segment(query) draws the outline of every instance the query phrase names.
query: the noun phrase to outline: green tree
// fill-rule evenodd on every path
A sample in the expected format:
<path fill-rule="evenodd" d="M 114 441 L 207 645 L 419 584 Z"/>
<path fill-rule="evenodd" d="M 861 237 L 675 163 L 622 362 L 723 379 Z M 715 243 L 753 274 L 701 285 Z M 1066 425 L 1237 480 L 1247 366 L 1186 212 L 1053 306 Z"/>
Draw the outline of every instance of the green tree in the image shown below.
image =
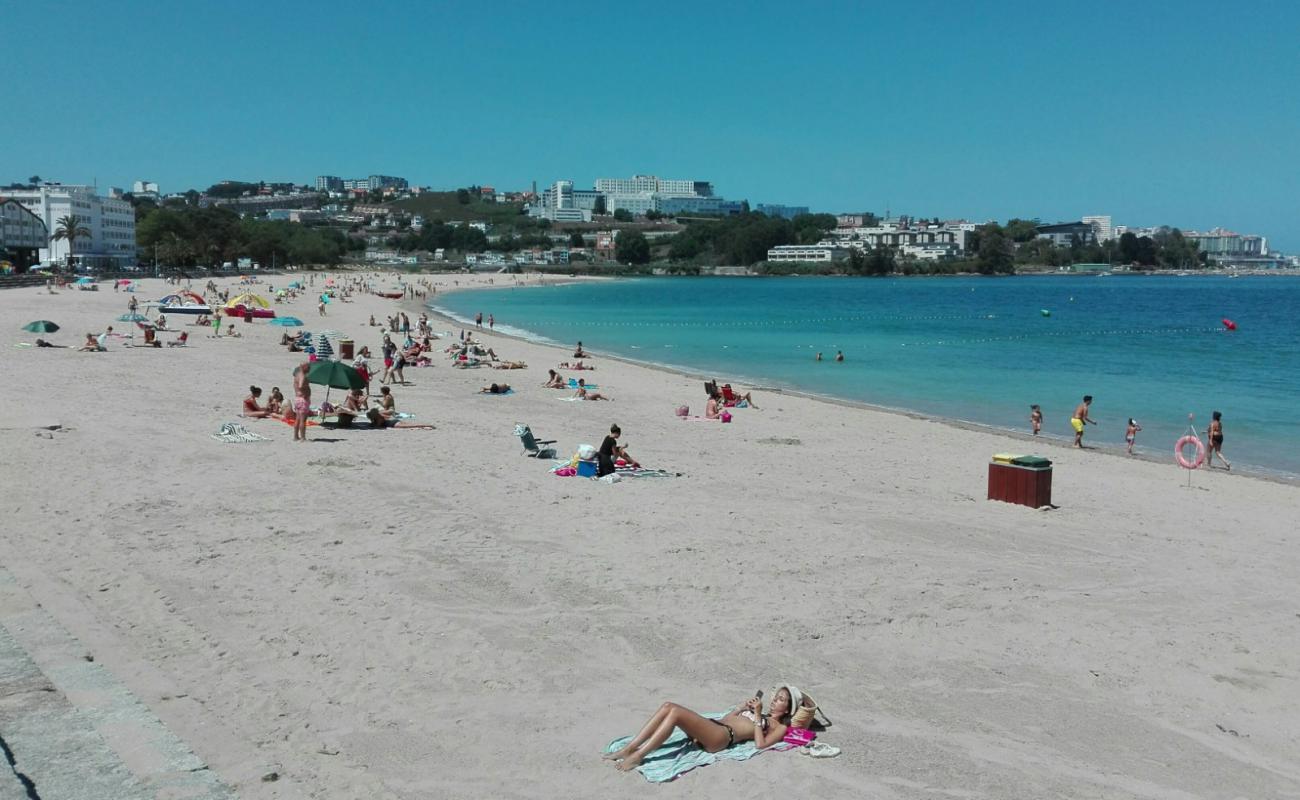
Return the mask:
<path fill-rule="evenodd" d="M 607 215 L 607 210 L 606 199 L 603 194 L 599 194 L 596 198 L 593 207 L 593 215 Z"/>
<path fill-rule="evenodd" d="M 976 263 L 978 271 L 984 274 L 993 274 L 1008 273 L 1013 271 L 1013 261 L 1011 251 L 1011 243 L 999 225 L 995 223 L 982 226 Z"/>
<path fill-rule="evenodd" d="M 467 189 L 461 188 L 456 190 L 457 202 L 462 205 L 469 205 L 471 201 L 471 197 L 470 193 Z"/>
<path fill-rule="evenodd" d="M 583 235 L 580 231 L 575 231 L 570 234 L 570 247 L 579 248 L 585 247 L 585 240 Z"/>
<path fill-rule="evenodd" d="M 879 276 L 891 274 L 897 269 L 897 263 L 894 251 L 890 246 L 883 244 L 872 249 L 865 259 L 866 274 Z"/>
<path fill-rule="evenodd" d="M 1036 238 L 1038 234 L 1037 229 L 1040 224 L 1038 220 L 1025 220 L 1014 218 L 1009 220 L 1003 230 L 1007 238 L 1019 243 L 1028 242 Z"/>
<path fill-rule="evenodd" d="M 616 221 L 623 222 L 632 222 L 634 218 L 631 212 L 626 209 L 620 208 L 613 211 L 613 216 Z"/>
<path fill-rule="evenodd" d="M 85 220 L 77 215 L 73 214 L 61 217 L 56 222 L 56 227 L 51 237 L 51 241 L 64 240 L 68 242 L 68 250 L 67 263 L 71 264 L 75 249 L 76 239 L 88 238 L 92 235 L 91 230 L 84 224 Z"/>
<path fill-rule="evenodd" d="M 647 239 L 640 231 L 632 230 L 623 230 L 618 235 L 616 241 L 616 258 L 619 262 L 629 264 L 644 264 L 650 261 L 650 248 Z"/>

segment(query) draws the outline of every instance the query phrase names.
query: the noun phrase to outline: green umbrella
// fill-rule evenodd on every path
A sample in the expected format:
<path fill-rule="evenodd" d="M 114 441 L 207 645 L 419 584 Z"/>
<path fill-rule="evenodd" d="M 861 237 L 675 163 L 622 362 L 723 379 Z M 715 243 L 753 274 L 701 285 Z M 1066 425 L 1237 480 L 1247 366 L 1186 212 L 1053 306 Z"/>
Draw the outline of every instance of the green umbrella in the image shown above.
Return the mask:
<path fill-rule="evenodd" d="M 340 362 L 324 360 L 313 362 L 308 371 L 308 383 L 343 389 L 364 389 L 366 384 L 359 372 L 353 368 Z"/>
<path fill-rule="evenodd" d="M 58 331 L 59 327 L 56 323 L 46 320 L 38 320 L 29 323 L 23 327 L 23 330 L 36 333 L 52 333 Z"/>

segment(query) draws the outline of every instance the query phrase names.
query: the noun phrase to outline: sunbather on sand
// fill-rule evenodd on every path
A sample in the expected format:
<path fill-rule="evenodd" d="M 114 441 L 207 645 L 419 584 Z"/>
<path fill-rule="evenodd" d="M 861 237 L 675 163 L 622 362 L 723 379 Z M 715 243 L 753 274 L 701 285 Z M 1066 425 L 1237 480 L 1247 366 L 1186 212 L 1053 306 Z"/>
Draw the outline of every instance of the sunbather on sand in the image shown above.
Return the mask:
<path fill-rule="evenodd" d="M 96 337 L 93 333 L 86 333 L 86 340 L 80 348 L 79 346 L 78 351 L 97 352 L 101 352 L 107 349 L 100 345 Z"/>
<path fill-rule="evenodd" d="M 510 392 L 511 388 L 509 384 L 501 383 L 502 384 L 494 383 L 483 387 L 479 391 L 480 393 L 491 394 L 506 394 Z"/>
<path fill-rule="evenodd" d="M 435 426 L 417 423 L 398 421 L 395 400 L 388 386 L 382 386 L 380 390 L 381 394 L 379 402 L 379 408 L 373 408 L 365 413 L 374 428 L 411 428 L 432 430 Z"/>
<path fill-rule="evenodd" d="M 565 389 L 567 386 L 562 376 L 553 369 L 548 370 L 549 376 L 548 381 L 544 384 L 544 388 Z"/>
<path fill-rule="evenodd" d="M 724 404 L 729 407 L 749 407 L 757 410 L 757 407 L 752 398 L 752 392 L 746 392 L 743 395 L 733 390 L 730 384 L 727 383 L 722 386 L 720 390 Z"/>
<path fill-rule="evenodd" d="M 521 361 L 504 361 L 494 365 L 494 369 L 502 369 L 506 370 L 521 369 L 527 368 L 526 363 Z"/>
<path fill-rule="evenodd" d="M 783 686 L 772 699 L 768 712 L 764 714 L 761 698 L 751 698 L 719 720 L 713 720 L 675 703 L 664 703 L 650 718 L 643 728 L 623 749 L 606 755 L 604 759 L 620 761 L 617 768 L 627 772 L 637 767 L 647 755 L 660 747 L 678 727 L 700 748 L 710 753 L 719 752 L 741 742 L 752 741 L 760 750 L 783 740 L 789 726 L 792 706 L 791 689 Z"/>
<path fill-rule="evenodd" d="M 612 401 L 612 398 L 605 396 L 598 392 L 594 392 L 587 389 L 584 379 L 579 379 L 577 390 L 574 396 L 584 400 L 603 400 Z"/>
<path fill-rule="evenodd" d="M 271 414 L 269 410 L 260 406 L 258 400 L 262 393 L 261 388 L 256 386 L 250 386 L 250 395 L 243 400 L 243 416 L 254 418 L 268 418 Z"/>
<path fill-rule="evenodd" d="M 272 418 L 282 418 L 285 405 L 284 398 L 279 387 L 273 387 L 267 403 L 266 408 Z"/>
<path fill-rule="evenodd" d="M 721 393 L 715 390 L 710 396 L 707 402 L 704 417 L 711 420 L 720 420 L 722 404 L 722 398 Z"/>

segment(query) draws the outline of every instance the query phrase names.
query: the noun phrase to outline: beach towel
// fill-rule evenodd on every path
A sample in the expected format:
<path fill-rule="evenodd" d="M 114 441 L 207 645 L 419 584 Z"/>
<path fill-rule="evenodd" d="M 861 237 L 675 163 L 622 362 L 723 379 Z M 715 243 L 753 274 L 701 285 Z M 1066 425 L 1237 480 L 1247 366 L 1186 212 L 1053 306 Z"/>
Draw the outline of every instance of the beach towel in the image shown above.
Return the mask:
<path fill-rule="evenodd" d="M 709 753 L 698 747 L 681 730 L 674 730 L 673 735 L 662 745 L 648 755 L 636 769 L 651 783 L 660 783 L 673 780 L 691 770 L 725 760 L 745 761 L 765 751 L 757 748 L 752 741 L 742 743 L 716 753 Z M 605 749 L 606 753 L 615 752 L 627 744 L 633 737 L 622 737 L 610 743 Z M 780 742 L 765 750 L 780 751 L 793 749 L 796 745 Z M 702 716 L 712 719 L 721 719 L 725 713 L 709 713 Z"/>
<path fill-rule="evenodd" d="M 224 423 L 217 433 L 211 434 L 211 438 L 226 443 L 243 443 L 257 441 L 266 441 L 270 438 L 248 431 L 243 425 L 236 423 Z"/>
<path fill-rule="evenodd" d="M 616 467 L 616 474 L 628 478 L 681 477 L 683 473 L 676 473 L 661 469 L 652 469 L 641 467 Z"/>

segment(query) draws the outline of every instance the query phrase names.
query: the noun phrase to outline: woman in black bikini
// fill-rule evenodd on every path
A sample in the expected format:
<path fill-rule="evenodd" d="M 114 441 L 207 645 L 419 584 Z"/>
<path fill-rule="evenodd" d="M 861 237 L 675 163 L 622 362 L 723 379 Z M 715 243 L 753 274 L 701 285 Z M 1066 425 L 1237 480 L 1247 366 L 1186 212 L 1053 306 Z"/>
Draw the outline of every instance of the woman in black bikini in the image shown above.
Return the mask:
<path fill-rule="evenodd" d="M 761 749 L 782 741 L 789 726 L 792 705 L 790 688 L 782 686 L 773 698 L 767 713 L 763 711 L 760 697 L 751 698 L 719 720 L 713 720 L 675 703 L 664 703 L 635 737 L 621 750 L 605 755 L 604 759 L 620 761 L 617 768 L 626 772 L 638 766 L 647 755 L 660 747 L 678 727 L 700 747 L 708 752 L 718 752 L 741 742 L 752 741 Z"/>
<path fill-rule="evenodd" d="M 1231 464 L 1222 454 L 1221 449 L 1224 438 L 1221 419 L 1222 415 L 1220 411 L 1213 411 L 1212 416 L 1212 421 L 1207 429 L 1207 433 L 1210 443 L 1207 453 L 1206 467 L 1212 466 L 1213 458 L 1217 454 L 1227 469 L 1231 470 Z"/>

